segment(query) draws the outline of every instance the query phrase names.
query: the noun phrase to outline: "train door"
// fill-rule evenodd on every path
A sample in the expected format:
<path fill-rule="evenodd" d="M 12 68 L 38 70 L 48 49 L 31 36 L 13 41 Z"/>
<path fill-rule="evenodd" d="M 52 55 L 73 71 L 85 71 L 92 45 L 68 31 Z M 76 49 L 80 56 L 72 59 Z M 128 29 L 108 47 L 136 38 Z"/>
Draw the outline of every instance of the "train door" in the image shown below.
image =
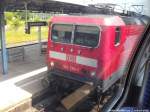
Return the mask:
<path fill-rule="evenodd" d="M 75 25 L 75 29 L 73 35 L 74 35 L 73 40 L 73 42 L 72 42 L 74 46 L 72 46 L 72 49 L 70 49 L 72 55 L 76 56 L 75 60 L 76 60 L 74 65 L 74 63 L 70 63 L 70 68 L 71 72 L 74 72 L 85 75 L 87 76 L 92 74 L 95 75 L 96 73 L 96 69 L 98 65 L 98 57 L 99 55 L 98 50 L 100 38 L 100 28 L 99 28 L 96 26 L 80 25 Z"/>
<path fill-rule="evenodd" d="M 70 62 L 69 54 L 70 56 L 70 51 L 73 45 L 71 45 L 72 33 L 73 29 L 73 25 L 69 24 L 53 24 L 52 29 L 52 36 L 51 34 L 52 45 L 56 47 L 53 47 L 53 51 L 50 47 L 51 57 L 51 58 L 55 59 L 55 67 L 57 67 L 59 69 L 70 71 L 70 64 L 69 60 Z"/>

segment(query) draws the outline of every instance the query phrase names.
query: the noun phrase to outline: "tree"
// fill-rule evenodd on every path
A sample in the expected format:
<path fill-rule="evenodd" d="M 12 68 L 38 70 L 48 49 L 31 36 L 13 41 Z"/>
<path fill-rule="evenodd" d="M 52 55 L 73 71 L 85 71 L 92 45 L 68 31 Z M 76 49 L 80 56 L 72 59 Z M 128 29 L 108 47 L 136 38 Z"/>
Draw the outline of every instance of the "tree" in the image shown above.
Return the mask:
<path fill-rule="evenodd" d="M 22 23 L 20 19 L 18 18 L 16 18 L 14 17 L 11 22 L 11 25 L 15 31 L 17 31 L 19 27 L 20 25 L 21 27 L 21 23 Z"/>
<path fill-rule="evenodd" d="M 7 23 L 12 27 L 15 31 L 18 30 L 19 26 L 23 25 L 22 24 L 22 20 L 23 22 L 22 17 L 20 14 L 21 13 L 15 12 L 7 12 L 5 13 L 6 17 L 5 15 Z"/>
<path fill-rule="evenodd" d="M 7 22 L 10 22 L 12 19 L 14 15 L 12 12 L 6 12 L 5 14 L 5 18 Z"/>

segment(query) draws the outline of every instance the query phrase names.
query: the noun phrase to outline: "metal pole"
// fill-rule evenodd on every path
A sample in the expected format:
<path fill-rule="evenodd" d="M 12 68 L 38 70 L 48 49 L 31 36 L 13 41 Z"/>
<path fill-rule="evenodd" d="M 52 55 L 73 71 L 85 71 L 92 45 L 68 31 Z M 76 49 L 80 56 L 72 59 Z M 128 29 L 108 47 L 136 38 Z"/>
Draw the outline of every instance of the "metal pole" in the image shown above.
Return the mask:
<path fill-rule="evenodd" d="M 40 55 L 41 53 L 42 46 L 41 41 L 41 26 L 38 26 L 38 39 L 39 45 Z"/>
<path fill-rule="evenodd" d="M 27 26 L 28 16 L 28 12 L 27 3 L 26 2 L 24 3 L 25 9 L 25 23 Z"/>
<path fill-rule="evenodd" d="M 1 46 L 2 60 L 2 65 L 3 73 L 4 75 L 8 73 L 8 63 L 7 52 L 5 40 L 5 22 L 4 15 L 4 11 L 0 9 L 0 34 Z"/>

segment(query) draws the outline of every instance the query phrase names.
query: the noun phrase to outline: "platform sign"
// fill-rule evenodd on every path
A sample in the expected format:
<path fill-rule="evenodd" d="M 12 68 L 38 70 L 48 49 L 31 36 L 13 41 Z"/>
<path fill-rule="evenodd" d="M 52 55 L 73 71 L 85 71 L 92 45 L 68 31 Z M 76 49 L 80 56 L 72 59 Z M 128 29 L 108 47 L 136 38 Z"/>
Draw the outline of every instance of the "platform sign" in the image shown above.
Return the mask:
<path fill-rule="evenodd" d="M 36 27 L 43 26 L 47 26 L 47 22 L 45 21 L 41 21 L 37 22 L 27 22 L 25 28 L 25 32 L 26 34 L 30 34 L 30 27 Z"/>
<path fill-rule="evenodd" d="M 43 21 L 39 21 L 41 22 L 29 22 L 27 23 L 29 27 L 40 26 L 47 26 L 47 22 Z"/>

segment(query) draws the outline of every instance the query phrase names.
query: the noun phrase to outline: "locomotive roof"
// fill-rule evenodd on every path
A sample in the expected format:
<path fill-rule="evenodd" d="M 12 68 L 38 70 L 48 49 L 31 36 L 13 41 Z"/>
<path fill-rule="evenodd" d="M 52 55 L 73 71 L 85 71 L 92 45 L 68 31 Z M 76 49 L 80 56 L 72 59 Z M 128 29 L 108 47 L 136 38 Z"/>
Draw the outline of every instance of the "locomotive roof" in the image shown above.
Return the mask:
<path fill-rule="evenodd" d="M 83 15 L 65 15 L 68 16 L 74 16 L 78 17 L 76 16 L 85 17 L 97 18 L 101 17 L 102 18 L 106 18 L 114 16 L 115 16 L 117 15 L 112 15 L 100 14 L 88 14 L 90 15 L 86 14 L 81 14 Z"/>
<path fill-rule="evenodd" d="M 96 25 L 111 26 L 116 26 L 125 25 L 125 23 L 123 19 L 119 16 L 115 15 L 64 15 L 62 16 L 55 16 L 50 20 L 54 23 L 62 23 L 66 24 L 64 23 L 77 24 L 85 24 L 89 25 L 87 24 L 91 25 L 89 24 L 93 25 L 95 24 Z"/>
<path fill-rule="evenodd" d="M 137 17 L 126 16 L 114 15 L 105 15 L 107 14 L 103 15 L 105 14 L 97 15 L 93 15 L 89 14 L 91 15 L 65 15 L 57 16 L 53 17 L 52 21 L 55 22 L 70 23 L 85 24 L 94 24 L 108 26 L 106 25 L 110 26 L 114 26 L 127 25 L 132 25 L 130 24 L 136 25 L 134 24 L 139 25 L 144 25 L 144 21 L 141 18 Z"/>

